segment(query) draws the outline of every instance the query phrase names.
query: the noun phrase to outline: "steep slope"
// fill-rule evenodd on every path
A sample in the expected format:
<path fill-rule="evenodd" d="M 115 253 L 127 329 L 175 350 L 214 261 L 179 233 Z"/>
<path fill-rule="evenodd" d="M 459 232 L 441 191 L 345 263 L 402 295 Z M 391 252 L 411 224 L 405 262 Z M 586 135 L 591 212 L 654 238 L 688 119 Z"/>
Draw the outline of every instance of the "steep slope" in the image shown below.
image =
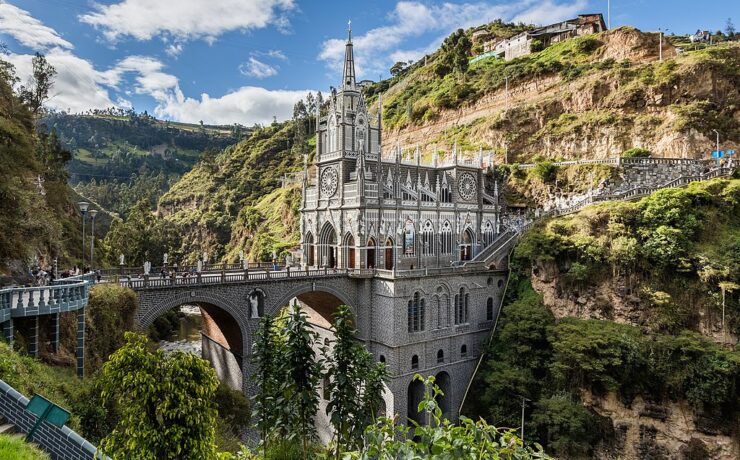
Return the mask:
<path fill-rule="evenodd" d="M 526 411 L 527 431 L 562 458 L 684 458 L 733 459 L 740 451 L 740 349 L 737 345 L 740 320 L 740 180 L 718 179 L 680 189 L 665 189 L 637 202 L 615 202 L 591 206 L 572 216 L 548 220 L 527 233 L 514 251 L 512 279 L 496 332 L 469 394 L 466 411 L 471 415 L 481 415 L 500 425 L 518 426 L 521 396 L 532 400 Z"/>
<path fill-rule="evenodd" d="M 78 192 L 111 211 L 125 216 L 128 210 L 141 199 L 147 199 L 153 207 L 157 200 L 181 175 L 190 170 L 205 151 L 219 151 L 247 136 L 250 130 L 240 125 L 226 126 L 195 125 L 158 120 L 146 114 L 111 109 L 83 115 L 71 115 L 63 113 L 49 113 L 39 123 L 49 131 L 53 130 L 59 138 L 62 145 L 73 154 L 67 168 L 70 175 L 70 181 Z"/>
<path fill-rule="evenodd" d="M 0 284 L 11 281 L 4 276 L 9 275 L 17 281 L 27 282 L 28 268 L 34 265 L 50 267 L 54 258 L 59 258 L 60 266 L 79 262 L 81 239 L 78 216 L 72 200 L 74 196 L 67 185 L 64 167 L 69 155 L 59 144 L 54 136 L 39 130 L 37 134 L 32 114 L 12 90 L 13 68 L 0 59 Z"/>
<path fill-rule="evenodd" d="M 258 129 L 246 140 L 225 150 L 214 157 L 202 161 L 173 186 L 159 201 L 157 212 L 160 217 L 176 226 L 182 237 L 182 244 L 176 252 L 191 263 L 205 252 L 211 260 L 219 260 L 228 255 L 228 260 L 238 260 L 239 251 L 243 249 L 250 260 L 269 257 L 273 250 L 280 252 L 296 244 L 298 198 L 301 192 L 296 184 L 281 188 L 281 178 L 297 173 L 302 167 L 302 154 L 311 151 L 309 140 L 295 132 L 300 124 L 304 134 L 307 119 L 282 123 Z"/>
<path fill-rule="evenodd" d="M 740 43 L 728 43 L 677 55 L 674 47 L 665 42 L 662 62 L 658 61 L 658 35 L 626 27 L 564 41 L 536 53 L 509 61 L 490 58 L 471 64 L 463 74 L 452 72 L 440 77 L 439 68 L 445 50 L 439 51 L 408 69 L 383 95 L 384 141 L 386 145 L 421 146 L 430 151 L 435 145 L 438 150 L 449 151 L 456 141 L 461 149 L 495 148 L 504 162 L 506 148 L 509 162 L 529 161 L 538 156 L 553 158 L 601 158 L 617 156 L 623 151 L 636 146 L 647 148 L 657 156 L 704 157 L 714 145 L 714 129 L 720 130 L 724 148 L 736 147 L 740 139 Z M 374 96 L 388 83 L 382 82 L 368 90 Z"/>

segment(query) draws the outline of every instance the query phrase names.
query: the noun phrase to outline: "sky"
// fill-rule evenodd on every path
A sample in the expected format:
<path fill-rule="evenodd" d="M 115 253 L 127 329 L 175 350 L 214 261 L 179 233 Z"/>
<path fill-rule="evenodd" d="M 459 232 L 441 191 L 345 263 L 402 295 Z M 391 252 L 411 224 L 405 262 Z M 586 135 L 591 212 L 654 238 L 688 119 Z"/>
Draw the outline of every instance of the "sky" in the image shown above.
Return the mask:
<path fill-rule="evenodd" d="M 359 79 L 387 78 L 390 65 L 399 60 L 415 60 L 438 48 L 444 38 L 457 28 L 480 25 L 501 17 L 505 21 L 546 24 L 570 18 L 580 13 L 602 12 L 607 19 L 607 0 L 473 0 L 451 1 L 393 0 L 99 0 L 0 0 L 0 42 L 8 46 L 4 59 L 13 63 L 23 83 L 31 72 L 31 57 L 36 51 L 45 54 L 58 73 L 48 107 L 76 113 L 95 108 L 124 107 L 174 121 L 252 125 L 290 118 L 293 104 L 311 91 L 326 91 L 341 80 L 341 63 L 350 19 Z M 728 16 L 740 23 L 740 3 L 735 0 L 611 0 L 611 27 L 630 25 L 646 31 L 661 28 L 677 34 L 690 33 L 699 28 L 713 30 L 724 29 Z"/>

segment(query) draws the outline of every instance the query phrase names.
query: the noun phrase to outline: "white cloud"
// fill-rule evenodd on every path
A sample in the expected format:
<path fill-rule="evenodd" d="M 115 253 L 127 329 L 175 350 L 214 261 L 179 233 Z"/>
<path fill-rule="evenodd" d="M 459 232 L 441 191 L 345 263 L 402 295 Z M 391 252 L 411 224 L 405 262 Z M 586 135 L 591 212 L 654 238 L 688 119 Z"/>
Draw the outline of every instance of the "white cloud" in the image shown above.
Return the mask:
<path fill-rule="evenodd" d="M 129 36 L 139 40 L 148 40 L 156 36 L 165 37 L 171 36 L 181 40 L 204 38 L 208 40 L 213 40 L 225 32 L 261 28 L 274 24 L 281 29 L 287 28 L 287 19 L 285 15 L 295 7 L 293 0 L 178 0 L 173 2 L 153 0 L 120 0 L 110 5 L 96 4 L 93 11 L 80 16 L 80 20 L 102 30 L 108 40 L 114 41 L 123 36 Z"/>
<path fill-rule="evenodd" d="M 92 63 L 76 56 L 67 50 L 55 48 L 46 53 L 47 60 L 58 72 L 48 100 L 46 106 L 59 110 L 78 112 L 93 108 L 102 109 L 116 105 L 109 97 L 108 91 L 103 87 L 107 80 L 106 76 L 95 69 Z M 15 67 L 23 85 L 30 78 L 32 71 L 31 61 L 33 56 L 29 54 L 10 54 L 6 57 Z"/>
<path fill-rule="evenodd" d="M 0 33 L 6 34 L 11 36 L 21 44 L 34 50 L 44 50 L 51 47 L 73 48 L 72 44 L 64 39 L 53 29 L 45 25 L 37 19 L 31 16 L 28 12 L 8 3 L 0 3 Z"/>
<path fill-rule="evenodd" d="M 185 122 L 197 123 L 201 120 L 210 124 L 229 124 L 237 122 L 246 125 L 257 123 L 269 124 L 275 115 L 280 121 L 292 117 L 293 106 L 298 100 L 303 98 L 311 90 L 269 90 L 259 87 L 246 86 L 230 92 L 219 98 L 213 98 L 206 94 L 201 94 L 200 99 L 185 97 L 179 90 L 171 93 L 169 97 L 160 103 L 154 111 L 157 116 Z"/>
<path fill-rule="evenodd" d="M 416 60 L 437 49 L 447 35 L 458 28 L 465 28 L 490 22 L 499 17 L 507 21 L 517 21 L 541 23 L 556 22 L 573 16 L 587 5 L 586 0 L 565 0 L 561 3 L 551 0 L 520 0 L 509 3 L 494 5 L 486 2 L 425 4 L 415 1 L 399 1 L 389 16 L 389 24 L 370 30 L 364 34 L 353 38 L 355 49 L 355 61 L 358 75 L 364 75 L 373 79 L 380 73 L 387 74 L 389 67 L 398 60 Z M 318 59 L 325 61 L 337 73 L 341 71 L 346 38 L 326 40 L 323 44 Z M 403 43 L 409 39 L 425 36 L 432 33 L 435 37 L 428 45 L 411 50 L 403 49 Z"/>
<path fill-rule="evenodd" d="M 248 61 L 240 65 L 239 68 L 240 72 L 244 75 L 251 76 L 257 78 L 264 78 L 276 75 L 278 73 L 276 67 L 262 62 L 254 57 L 250 57 Z"/>

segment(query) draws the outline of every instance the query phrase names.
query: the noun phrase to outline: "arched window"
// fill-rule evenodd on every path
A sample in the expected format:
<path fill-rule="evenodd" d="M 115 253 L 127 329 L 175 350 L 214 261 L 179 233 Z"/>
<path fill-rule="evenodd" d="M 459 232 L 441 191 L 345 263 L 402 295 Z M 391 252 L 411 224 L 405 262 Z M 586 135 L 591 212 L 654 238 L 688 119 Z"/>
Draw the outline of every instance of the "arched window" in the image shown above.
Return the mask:
<path fill-rule="evenodd" d="M 452 195 L 448 184 L 446 178 L 446 173 L 441 173 L 443 174 L 442 185 L 441 184 L 440 198 L 441 202 L 446 203 L 452 203 Z"/>
<path fill-rule="evenodd" d="M 442 349 L 439 349 L 437 353 L 437 363 L 444 363 L 444 353 Z"/>
<path fill-rule="evenodd" d="M 418 369 L 419 365 L 419 359 L 417 355 L 413 355 L 412 357 L 411 364 L 411 368 L 415 370 L 416 369 Z"/>
<path fill-rule="evenodd" d="M 380 355 L 379 360 L 380 363 L 385 363 L 386 361 L 386 359 L 384 355 Z"/>
<path fill-rule="evenodd" d="M 424 225 L 422 231 L 422 235 L 421 247 L 422 255 L 429 256 L 434 254 L 434 229 L 432 224 L 430 220 L 427 220 Z"/>
<path fill-rule="evenodd" d="M 441 237 L 441 247 L 440 254 L 452 254 L 452 227 L 449 221 L 445 220 L 442 225 L 440 233 Z"/>
<path fill-rule="evenodd" d="M 487 299 L 486 310 L 486 320 L 488 321 L 492 321 L 493 319 L 494 308 L 493 307 L 493 299 L 494 298 L 490 297 Z"/>
<path fill-rule="evenodd" d="M 455 324 L 464 324 L 468 322 L 468 312 L 469 294 L 464 292 L 464 288 L 460 288 L 459 293 L 455 295 Z"/>
<path fill-rule="evenodd" d="M 335 268 L 337 260 L 337 240 L 336 233 L 333 226 L 328 222 L 326 222 L 323 227 L 319 235 L 319 252 L 320 258 L 319 262 L 321 267 Z"/>
<path fill-rule="evenodd" d="M 490 220 L 487 220 L 483 228 L 483 243 L 485 247 L 487 247 L 494 242 L 494 229 L 492 224 Z"/>
<path fill-rule="evenodd" d="M 413 221 L 407 218 L 404 228 L 403 248 L 405 256 L 413 256 L 415 253 L 415 247 L 414 249 L 415 241 L 415 230 Z"/>
<path fill-rule="evenodd" d="M 463 358 L 467 357 L 467 346 L 468 345 L 464 344 L 461 346 L 460 353 L 461 358 Z"/>
<path fill-rule="evenodd" d="M 408 301 L 408 332 L 418 332 L 424 330 L 425 322 L 425 300 L 420 298 L 419 292 L 415 292 L 412 299 Z"/>

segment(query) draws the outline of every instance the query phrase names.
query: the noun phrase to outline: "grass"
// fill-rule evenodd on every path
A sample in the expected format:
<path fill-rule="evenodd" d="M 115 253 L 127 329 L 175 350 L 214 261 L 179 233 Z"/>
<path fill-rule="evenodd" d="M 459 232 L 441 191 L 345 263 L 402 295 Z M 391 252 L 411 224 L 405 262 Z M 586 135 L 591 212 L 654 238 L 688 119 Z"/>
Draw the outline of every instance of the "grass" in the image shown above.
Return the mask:
<path fill-rule="evenodd" d="M 36 359 L 13 352 L 11 348 L 7 343 L 0 341 L 0 377 L 8 384 L 25 396 L 29 398 L 34 394 L 40 394 L 68 410 L 69 410 L 82 383 L 76 376 L 74 368 L 69 367 L 53 366 L 47 365 Z M 77 421 L 73 414 L 70 424 L 73 428 Z"/>
<path fill-rule="evenodd" d="M 50 459 L 50 456 L 32 444 L 26 443 L 22 435 L 14 435 L 0 434 L 0 459 L 7 460 L 46 460 Z"/>

